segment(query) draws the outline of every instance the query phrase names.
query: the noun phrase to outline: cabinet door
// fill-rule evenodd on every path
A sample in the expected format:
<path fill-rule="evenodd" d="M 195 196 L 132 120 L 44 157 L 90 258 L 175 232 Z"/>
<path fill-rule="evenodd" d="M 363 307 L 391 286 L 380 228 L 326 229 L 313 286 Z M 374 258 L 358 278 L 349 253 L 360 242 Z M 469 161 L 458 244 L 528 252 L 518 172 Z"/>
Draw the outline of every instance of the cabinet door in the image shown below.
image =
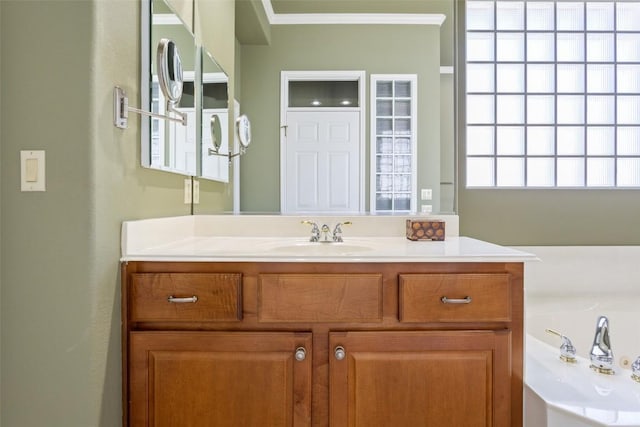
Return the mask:
<path fill-rule="evenodd" d="M 330 413 L 331 427 L 385 427 L 389 426 L 408 427 L 510 427 L 511 390 L 510 385 L 510 331 L 408 331 L 404 332 L 336 332 L 330 334 Z"/>
<path fill-rule="evenodd" d="M 130 422 L 130 426 L 166 426 L 255 427 L 272 426 L 295 427 L 310 426 L 311 408 L 311 394 L 312 342 L 310 333 L 225 332 L 131 332 L 130 337 Z"/>

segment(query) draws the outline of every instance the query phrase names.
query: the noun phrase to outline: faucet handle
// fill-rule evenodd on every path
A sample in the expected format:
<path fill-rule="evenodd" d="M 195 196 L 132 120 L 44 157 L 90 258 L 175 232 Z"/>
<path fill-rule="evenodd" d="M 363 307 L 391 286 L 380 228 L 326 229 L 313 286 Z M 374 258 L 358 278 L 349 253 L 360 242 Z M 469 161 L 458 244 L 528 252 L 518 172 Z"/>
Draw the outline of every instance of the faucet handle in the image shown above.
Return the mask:
<path fill-rule="evenodd" d="M 548 333 L 560 337 L 562 341 L 560 348 L 560 359 L 565 362 L 570 363 L 577 363 L 576 354 L 576 350 L 569 338 L 559 332 L 552 329 L 544 329 Z"/>
<path fill-rule="evenodd" d="M 317 223 L 314 222 L 309 220 L 304 220 L 300 222 L 303 224 L 311 225 L 312 226 L 311 233 L 310 242 L 318 242 L 320 237 L 320 230 L 318 227 Z"/>
<path fill-rule="evenodd" d="M 640 383 L 640 355 L 631 366 L 632 372 L 631 378 L 635 381 Z"/>
<path fill-rule="evenodd" d="M 346 225 L 350 225 L 353 223 L 349 221 L 344 221 L 346 222 L 340 222 L 335 225 L 333 232 L 333 241 L 336 242 L 343 242 L 341 226 Z"/>

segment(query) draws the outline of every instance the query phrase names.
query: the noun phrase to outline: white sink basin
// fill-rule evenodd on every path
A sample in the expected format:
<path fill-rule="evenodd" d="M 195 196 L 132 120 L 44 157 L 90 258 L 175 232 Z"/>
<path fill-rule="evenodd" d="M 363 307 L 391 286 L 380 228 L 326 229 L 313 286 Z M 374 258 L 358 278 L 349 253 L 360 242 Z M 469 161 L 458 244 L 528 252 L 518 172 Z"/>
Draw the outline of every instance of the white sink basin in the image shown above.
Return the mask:
<path fill-rule="evenodd" d="M 348 256 L 357 255 L 364 252 L 371 251 L 374 247 L 361 245 L 345 243 L 340 243 L 298 242 L 300 243 L 289 244 L 285 244 L 281 246 L 276 246 L 270 249 L 271 252 L 275 252 L 285 254 L 299 255 L 320 256 L 326 255 L 329 256 Z"/>

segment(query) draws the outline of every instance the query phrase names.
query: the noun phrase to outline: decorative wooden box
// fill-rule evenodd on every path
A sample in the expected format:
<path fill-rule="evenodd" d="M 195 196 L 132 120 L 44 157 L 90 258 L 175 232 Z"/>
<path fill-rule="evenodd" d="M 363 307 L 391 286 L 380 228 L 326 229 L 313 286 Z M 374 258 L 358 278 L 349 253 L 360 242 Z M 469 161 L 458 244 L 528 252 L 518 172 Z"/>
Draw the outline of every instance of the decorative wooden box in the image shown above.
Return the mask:
<path fill-rule="evenodd" d="M 406 238 L 413 241 L 423 240 L 438 241 L 445 241 L 445 222 L 441 220 L 424 220 L 406 219 Z"/>

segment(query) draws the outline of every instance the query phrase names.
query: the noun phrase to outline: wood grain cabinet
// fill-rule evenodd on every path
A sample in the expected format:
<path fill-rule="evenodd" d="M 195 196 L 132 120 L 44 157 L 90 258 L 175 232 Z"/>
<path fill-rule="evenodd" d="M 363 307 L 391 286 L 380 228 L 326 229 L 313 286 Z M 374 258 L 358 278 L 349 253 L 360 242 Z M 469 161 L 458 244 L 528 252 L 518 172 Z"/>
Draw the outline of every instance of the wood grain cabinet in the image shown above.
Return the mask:
<path fill-rule="evenodd" d="M 124 426 L 301 427 L 520 427 L 522 423 L 522 263 L 275 263 L 139 262 L 122 264 Z"/>

